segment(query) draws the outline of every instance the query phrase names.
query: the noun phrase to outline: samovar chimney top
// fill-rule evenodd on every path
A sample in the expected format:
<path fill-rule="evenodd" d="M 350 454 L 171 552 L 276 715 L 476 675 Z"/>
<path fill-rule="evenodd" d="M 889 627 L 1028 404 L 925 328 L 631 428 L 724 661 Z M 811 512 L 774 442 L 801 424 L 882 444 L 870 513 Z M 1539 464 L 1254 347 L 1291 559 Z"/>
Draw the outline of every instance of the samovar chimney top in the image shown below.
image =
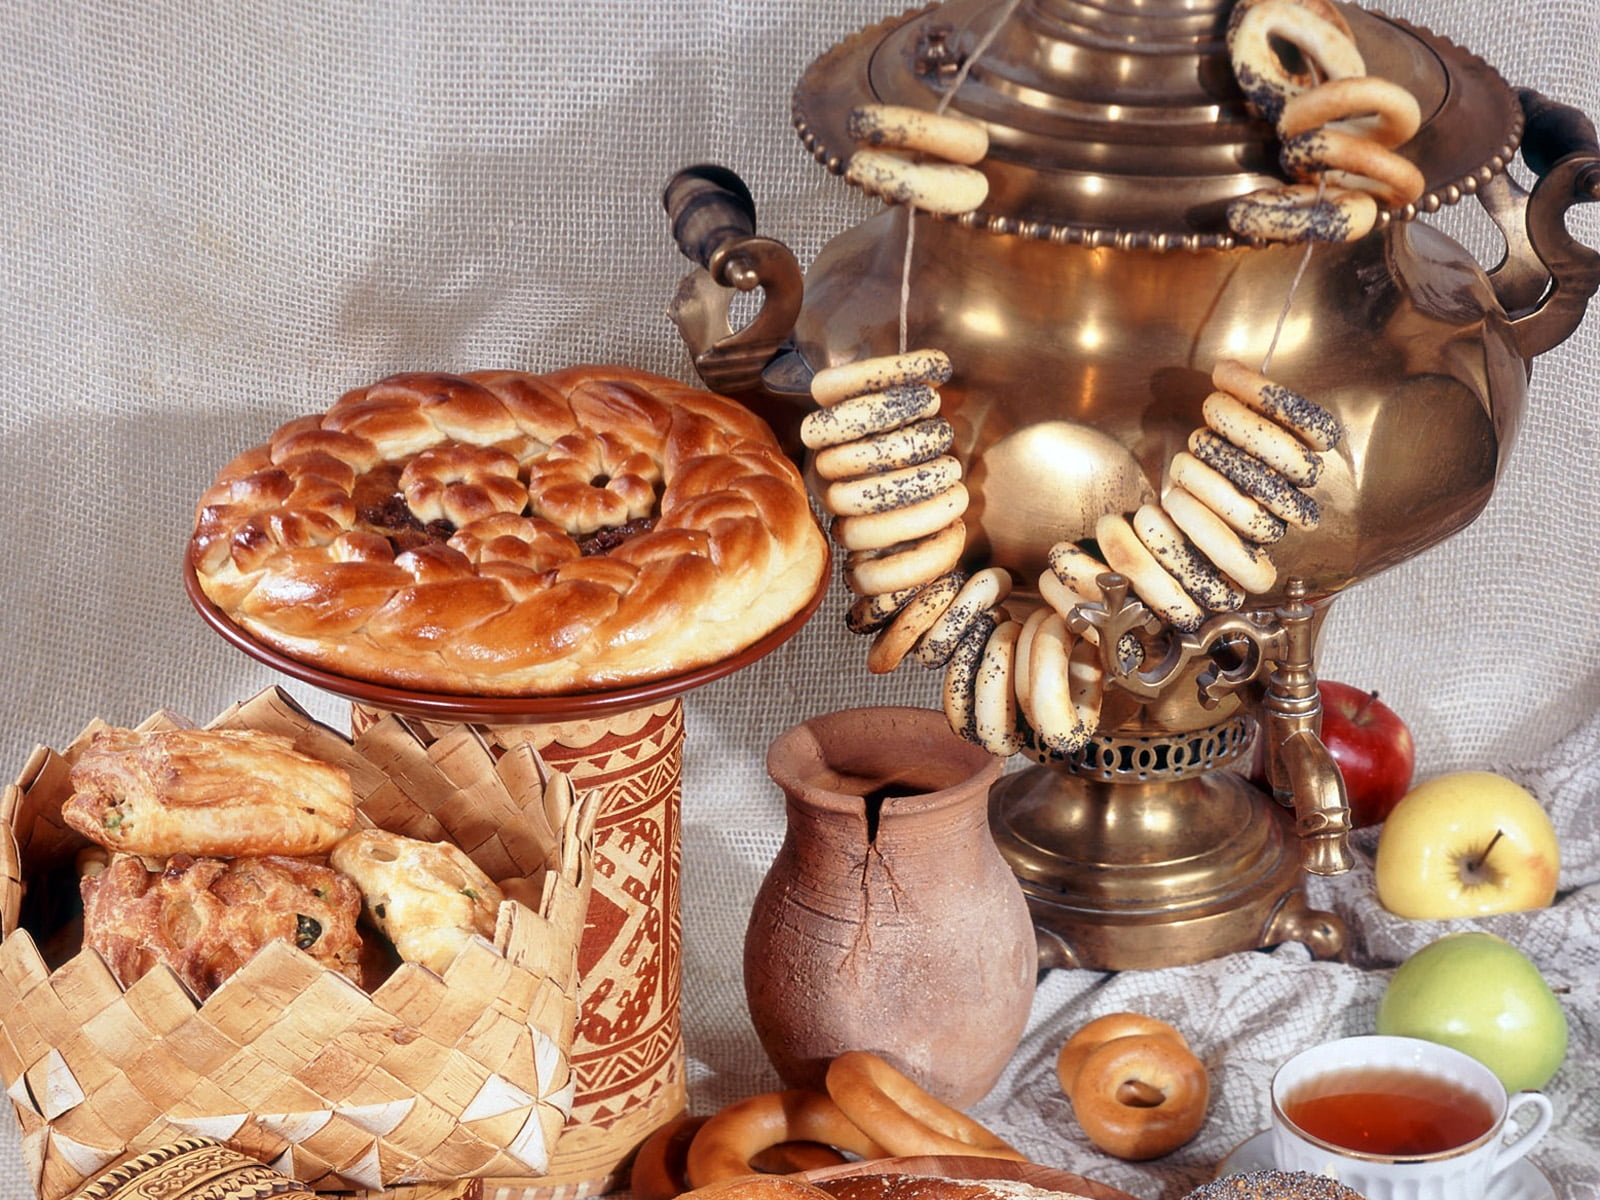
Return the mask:
<path fill-rule="evenodd" d="M 1003 0 L 952 0 L 860 30 L 832 48 L 808 68 L 794 92 L 794 120 L 807 146 L 831 170 L 840 173 L 854 148 L 845 131 L 846 116 L 857 104 L 882 102 L 934 108 L 967 66 L 950 108 L 987 124 L 992 148 L 982 167 L 989 178 L 989 197 L 981 209 L 958 219 L 996 232 L 1094 244 L 1200 247 L 1232 245 L 1223 212 L 1230 198 L 1281 183 L 1274 130 L 1248 110 L 1234 79 L 1225 36 L 1233 0 L 1024 0 L 1013 9 Z M 1424 127 L 1401 152 L 1421 166 L 1429 188 L 1418 202 L 1383 217 L 1403 219 L 1452 203 L 1504 168 L 1521 135 L 1522 115 L 1512 90 L 1484 62 L 1435 36 L 1392 19 L 1340 4 L 1370 72 L 1400 82 L 1418 96 Z M 981 58 L 965 62 L 992 32 Z"/>

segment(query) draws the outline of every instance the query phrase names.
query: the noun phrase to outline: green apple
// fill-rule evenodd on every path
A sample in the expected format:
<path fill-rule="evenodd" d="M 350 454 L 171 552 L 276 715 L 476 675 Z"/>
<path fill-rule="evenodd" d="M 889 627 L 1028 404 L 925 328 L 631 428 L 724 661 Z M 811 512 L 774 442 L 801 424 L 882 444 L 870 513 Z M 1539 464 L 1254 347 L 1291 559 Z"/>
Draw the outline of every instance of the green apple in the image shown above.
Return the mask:
<path fill-rule="evenodd" d="M 1506 778 L 1487 771 L 1465 771 L 1437 776 L 1410 790 L 1389 814 L 1380 832 L 1375 865 L 1375 885 L 1380 904 L 1399 916 L 1417 919 L 1446 919 L 1548 907 L 1556 893 L 1560 858 L 1556 834 L 1546 812 L 1531 793 Z"/>
<path fill-rule="evenodd" d="M 1411 955 L 1394 973 L 1381 1000 L 1375 1025 L 1379 1034 L 1415 1037 L 1457 1048 L 1490 1068 L 1510 1092 L 1543 1087 L 1559 1068 L 1567 1052 L 1568 1026 L 1562 1007 L 1535 965 L 1512 944 L 1488 932 L 1472 931 L 1446 934 Z"/>

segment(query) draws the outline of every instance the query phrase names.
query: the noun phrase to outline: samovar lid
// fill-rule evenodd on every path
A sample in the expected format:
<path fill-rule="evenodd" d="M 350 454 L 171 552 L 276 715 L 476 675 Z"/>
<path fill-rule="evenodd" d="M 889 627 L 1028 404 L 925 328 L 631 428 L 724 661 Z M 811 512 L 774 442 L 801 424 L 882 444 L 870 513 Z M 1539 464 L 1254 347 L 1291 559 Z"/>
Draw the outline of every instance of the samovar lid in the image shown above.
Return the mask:
<path fill-rule="evenodd" d="M 1022 0 L 963 79 L 948 108 L 987 124 L 991 150 L 981 166 L 991 184 L 981 209 L 955 219 L 993 232 L 1093 245 L 1203 248 L 1233 245 L 1223 212 L 1228 199 L 1281 183 L 1274 130 L 1248 110 L 1234 79 L 1223 35 L 1233 0 Z M 1513 90 L 1485 62 L 1438 36 L 1402 21 L 1340 3 L 1369 71 L 1410 88 L 1422 108 L 1423 127 L 1400 151 L 1420 168 L 1428 186 L 1416 203 L 1380 215 L 1380 221 L 1405 220 L 1456 202 L 1504 169 L 1520 140 L 1524 117 Z M 1007 0 L 948 0 L 858 31 L 822 55 L 805 72 L 794 91 L 794 121 L 806 146 L 830 171 L 841 174 L 854 148 L 844 127 L 850 109 L 868 102 L 936 108 L 976 45 L 1004 15 Z"/>

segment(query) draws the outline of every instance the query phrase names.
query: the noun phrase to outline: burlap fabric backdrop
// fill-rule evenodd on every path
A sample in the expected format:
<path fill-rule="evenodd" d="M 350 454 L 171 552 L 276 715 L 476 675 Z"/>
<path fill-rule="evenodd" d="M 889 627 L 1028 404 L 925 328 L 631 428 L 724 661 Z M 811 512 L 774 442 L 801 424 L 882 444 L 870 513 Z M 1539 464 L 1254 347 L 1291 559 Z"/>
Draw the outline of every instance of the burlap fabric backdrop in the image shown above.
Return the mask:
<path fill-rule="evenodd" d="M 9 778 L 36 741 L 61 745 L 94 715 L 127 723 L 163 706 L 201 721 L 276 679 L 206 631 L 183 598 L 177 570 L 194 500 L 217 467 L 288 419 L 391 371 L 619 361 L 689 378 L 687 359 L 663 309 L 686 265 L 671 245 L 657 196 L 676 168 L 711 159 L 741 171 L 760 201 L 762 229 L 790 243 L 802 262 L 872 206 L 811 163 L 788 126 L 788 91 L 804 65 L 838 38 L 899 9 L 855 0 L 548 0 L 335 4 L 266 0 L 246 5 L 11 0 L 0 8 L 0 160 L 4 376 L 0 601 L 8 637 L 0 762 Z M 1484 517 L 1450 543 L 1354 591 L 1338 605 L 1324 641 L 1324 674 L 1381 689 L 1416 730 L 1423 772 L 1492 765 L 1530 782 L 1557 813 L 1567 852 L 1562 901 L 1550 911 L 1481 923 L 1518 939 L 1566 994 L 1575 1049 L 1551 1087 L 1562 1120 L 1535 1158 L 1565 1198 L 1600 1196 L 1600 836 L 1596 813 L 1600 626 L 1594 619 L 1600 447 L 1593 414 L 1600 313 L 1535 367 L 1531 408 L 1506 477 Z M 980 1114 L 1041 1162 L 1073 1168 L 1151 1199 L 1180 1196 L 1266 1120 L 1264 1085 L 1274 1064 L 1306 1043 L 1367 1030 L 1389 966 L 1447 927 L 1386 920 L 1371 901 L 1366 867 L 1325 891 L 1357 926 L 1354 965 L 1313 964 L 1297 945 L 1188 969 L 1119 975 L 1055 972 L 1042 984 L 1029 1037 Z M 799 639 L 757 668 L 689 696 L 685 810 L 685 1013 L 695 1111 L 774 1085 L 744 1013 L 738 957 L 748 903 L 781 835 L 781 802 L 760 766 L 770 737 L 806 715 L 861 703 L 935 703 L 934 679 L 914 668 L 886 681 L 869 678 L 836 594 Z M 1050 1071 L 1056 1046 L 1082 1020 L 1122 1006 L 1152 1010 L 1184 1026 L 1210 1066 L 1217 1101 L 1201 1137 L 1160 1164 L 1135 1168 L 1103 1158 L 1079 1134 Z M 1407 0 L 1392 9 L 1481 53 L 1511 80 L 1599 112 L 1600 15 L 1593 0 Z M 12 1132 L 0 1144 L 0 1200 L 27 1195 Z M 342 727 L 343 706 L 298 684 L 289 689 L 319 716 Z M 1600 222 L 1588 211 L 1573 223 L 1588 245 L 1600 244 Z"/>

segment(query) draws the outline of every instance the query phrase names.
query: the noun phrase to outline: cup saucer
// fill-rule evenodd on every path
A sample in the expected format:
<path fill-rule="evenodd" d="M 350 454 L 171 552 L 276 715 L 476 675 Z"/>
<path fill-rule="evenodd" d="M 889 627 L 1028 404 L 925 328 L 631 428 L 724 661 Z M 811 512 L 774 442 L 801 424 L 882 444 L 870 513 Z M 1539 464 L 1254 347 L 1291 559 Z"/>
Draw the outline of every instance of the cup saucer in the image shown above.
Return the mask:
<path fill-rule="evenodd" d="M 1492 1183 L 1483 1200 L 1557 1200 L 1554 1188 L 1544 1174 L 1525 1158 L 1512 1163 Z M 1219 1164 L 1216 1174 L 1220 1177 L 1273 1167 L 1269 1131 L 1262 1131 L 1239 1145 Z"/>

